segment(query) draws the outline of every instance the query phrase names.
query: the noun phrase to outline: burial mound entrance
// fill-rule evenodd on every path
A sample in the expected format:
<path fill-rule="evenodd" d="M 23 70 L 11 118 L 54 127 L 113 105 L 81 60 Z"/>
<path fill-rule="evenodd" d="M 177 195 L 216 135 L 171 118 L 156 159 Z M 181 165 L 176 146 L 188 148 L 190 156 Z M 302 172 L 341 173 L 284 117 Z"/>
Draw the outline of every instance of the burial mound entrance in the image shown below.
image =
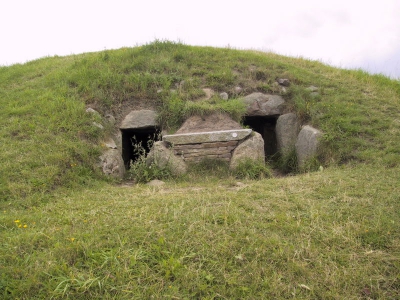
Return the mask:
<path fill-rule="evenodd" d="M 269 158 L 274 155 L 278 152 L 276 132 L 275 129 L 277 121 L 279 115 L 274 116 L 245 116 L 243 120 L 243 125 L 249 127 L 255 131 L 261 134 L 264 141 L 264 145 L 265 157 Z"/>
<path fill-rule="evenodd" d="M 141 154 L 148 154 L 153 143 L 160 140 L 161 132 L 158 127 L 154 126 L 143 129 L 121 129 L 122 137 L 122 156 L 126 169 L 130 169 L 131 162 L 135 162 Z M 141 153 L 140 151 L 144 151 L 146 153 Z"/>

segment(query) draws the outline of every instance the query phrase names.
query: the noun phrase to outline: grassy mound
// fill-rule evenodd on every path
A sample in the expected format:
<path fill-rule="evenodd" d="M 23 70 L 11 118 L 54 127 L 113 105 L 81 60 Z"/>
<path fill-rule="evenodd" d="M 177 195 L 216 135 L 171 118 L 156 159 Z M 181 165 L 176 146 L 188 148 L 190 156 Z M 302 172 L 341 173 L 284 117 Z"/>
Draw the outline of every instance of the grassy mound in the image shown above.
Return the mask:
<path fill-rule="evenodd" d="M 0 68 L 0 239 L 0 296 L 5 299 L 59 298 L 76 299 L 144 299 L 148 297 L 174 299 L 304 298 L 335 299 L 395 299 L 400 292 L 398 272 L 400 247 L 399 215 L 400 149 L 400 82 L 378 75 L 371 76 L 361 71 L 341 70 L 312 61 L 290 58 L 268 53 L 199 47 L 157 41 L 145 46 L 63 57 L 44 58 L 21 65 Z M 255 91 L 275 93 L 275 78 L 289 78 L 292 84 L 284 97 L 305 123 L 310 124 L 324 131 L 321 161 L 324 171 L 291 177 L 254 181 L 247 179 L 238 185 L 233 177 L 218 178 L 224 169 L 209 172 L 201 170 L 182 181 L 170 181 L 162 188 L 118 186 L 102 176 L 95 165 L 102 150 L 101 140 L 111 128 L 99 129 L 92 123 L 101 121 L 84 111 L 89 105 L 104 113 L 112 113 L 119 120 L 127 108 L 152 108 L 157 110 L 165 127 L 176 128 L 185 117 L 195 113 L 205 114 L 215 110 L 224 111 L 239 120 L 244 109 L 236 98 Z M 207 101 L 196 101 L 204 96 L 203 88 L 211 88 L 219 92 L 228 92 L 234 100 L 222 101 L 214 97 Z M 313 98 L 306 89 L 312 85 L 319 88 L 319 95 Z M 235 85 L 243 87 L 243 95 L 234 94 Z"/>

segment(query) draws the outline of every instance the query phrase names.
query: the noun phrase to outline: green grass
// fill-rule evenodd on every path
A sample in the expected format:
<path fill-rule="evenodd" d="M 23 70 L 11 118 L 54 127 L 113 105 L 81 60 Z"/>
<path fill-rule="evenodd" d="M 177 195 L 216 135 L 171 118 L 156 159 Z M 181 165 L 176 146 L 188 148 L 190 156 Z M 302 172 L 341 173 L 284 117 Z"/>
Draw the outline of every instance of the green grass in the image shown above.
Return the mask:
<path fill-rule="evenodd" d="M 62 57 L 48 57 L 24 64 L 0 68 L 0 268 L 0 298 L 13 299 L 253 299 L 397 299 L 400 292 L 399 194 L 400 170 L 400 82 L 380 75 L 372 76 L 361 71 L 341 70 L 312 61 L 284 57 L 270 53 L 199 47 L 157 41 L 145 46 Z M 103 113 L 112 113 L 120 122 L 124 107 L 156 109 L 164 126 L 172 132 L 188 115 L 224 111 L 237 120 L 244 114 L 239 98 L 254 91 L 273 92 L 275 78 L 288 78 L 292 83 L 284 97 L 303 121 L 323 130 L 323 147 L 319 159 L 324 171 L 256 181 L 243 179 L 242 184 L 222 166 L 214 165 L 207 171 L 201 166 L 186 177 L 168 181 L 161 189 L 142 185 L 129 186 L 104 178 L 96 166 L 103 139 L 112 129 L 96 116 L 85 113 L 85 107 L 91 106 Z M 233 100 L 223 101 L 217 97 L 202 102 L 203 88 L 211 88 L 218 92 L 228 92 Z M 306 88 L 312 85 L 319 87 L 319 95 L 312 98 Z M 292 170 L 293 157 L 280 163 Z M 235 85 L 245 89 L 239 96 L 234 93 Z M 92 122 L 103 123 L 105 130 L 99 130 Z"/>
<path fill-rule="evenodd" d="M 376 168 L 362 166 L 354 168 L 342 168 L 290 177 L 257 181 L 244 181 L 242 185 L 236 185 L 233 178 L 220 180 L 212 176 L 203 180 L 176 182 L 171 181 L 159 189 L 143 185 L 129 186 L 99 185 L 95 188 L 61 191 L 45 205 L 24 210 L 5 206 L 0 216 L 2 240 L 1 251 L 1 291 L 4 298 L 105 299 L 176 299 L 194 298 L 209 299 L 272 299 L 276 298 L 321 299 L 396 299 L 400 288 L 399 268 L 400 240 L 399 222 L 400 190 L 398 184 L 400 177 L 395 169 L 387 169 L 384 177 Z M 19 223 L 28 227 L 18 228 Z"/>

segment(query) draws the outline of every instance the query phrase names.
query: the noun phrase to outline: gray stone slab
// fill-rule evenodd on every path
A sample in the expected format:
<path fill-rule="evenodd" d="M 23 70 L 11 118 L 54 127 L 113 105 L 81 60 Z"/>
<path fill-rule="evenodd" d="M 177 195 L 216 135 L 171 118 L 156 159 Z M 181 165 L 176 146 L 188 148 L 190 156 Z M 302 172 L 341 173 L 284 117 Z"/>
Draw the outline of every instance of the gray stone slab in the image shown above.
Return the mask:
<path fill-rule="evenodd" d="M 322 132 L 306 124 L 300 131 L 295 145 L 299 166 L 303 166 L 306 161 L 316 155 L 319 145 L 319 139 L 322 135 Z"/>
<path fill-rule="evenodd" d="M 154 127 L 158 126 L 157 121 L 157 115 L 155 111 L 149 110 L 139 110 L 135 111 L 131 111 L 124 119 L 121 124 L 120 129 L 136 129 Z"/>
<path fill-rule="evenodd" d="M 241 129 L 237 130 L 230 130 L 218 131 L 195 133 L 187 133 L 183 134 L 167 135 L 163 136 L 163 141 L 174 145 L 187 144 L 194 144 L 211 142 L 224 141 L 238 141 L 244 139 L 252 133 L 252 129 Z"/>

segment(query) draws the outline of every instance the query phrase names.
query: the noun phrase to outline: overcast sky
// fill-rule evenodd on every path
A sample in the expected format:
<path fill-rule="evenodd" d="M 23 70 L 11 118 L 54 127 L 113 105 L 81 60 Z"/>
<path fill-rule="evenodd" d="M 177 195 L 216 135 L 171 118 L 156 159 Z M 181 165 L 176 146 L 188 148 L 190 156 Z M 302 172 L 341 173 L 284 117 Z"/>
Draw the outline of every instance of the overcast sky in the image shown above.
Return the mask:
<path fill-rule="evenodd" d="M 67 0 L 0 0 L 0 65 L 7 65 L 24 62 L 46 56 L 65 55 L 135 46 L 151 42 L 156 39 L 178 41 L 188 44 L 263 50 L 291 56 L 308 58 L 344 68 L 360 68 L 375 73 L 383 73 L 394 78 L 400 78 L 400 0 L 268 0 L 134 0 Z"/>

